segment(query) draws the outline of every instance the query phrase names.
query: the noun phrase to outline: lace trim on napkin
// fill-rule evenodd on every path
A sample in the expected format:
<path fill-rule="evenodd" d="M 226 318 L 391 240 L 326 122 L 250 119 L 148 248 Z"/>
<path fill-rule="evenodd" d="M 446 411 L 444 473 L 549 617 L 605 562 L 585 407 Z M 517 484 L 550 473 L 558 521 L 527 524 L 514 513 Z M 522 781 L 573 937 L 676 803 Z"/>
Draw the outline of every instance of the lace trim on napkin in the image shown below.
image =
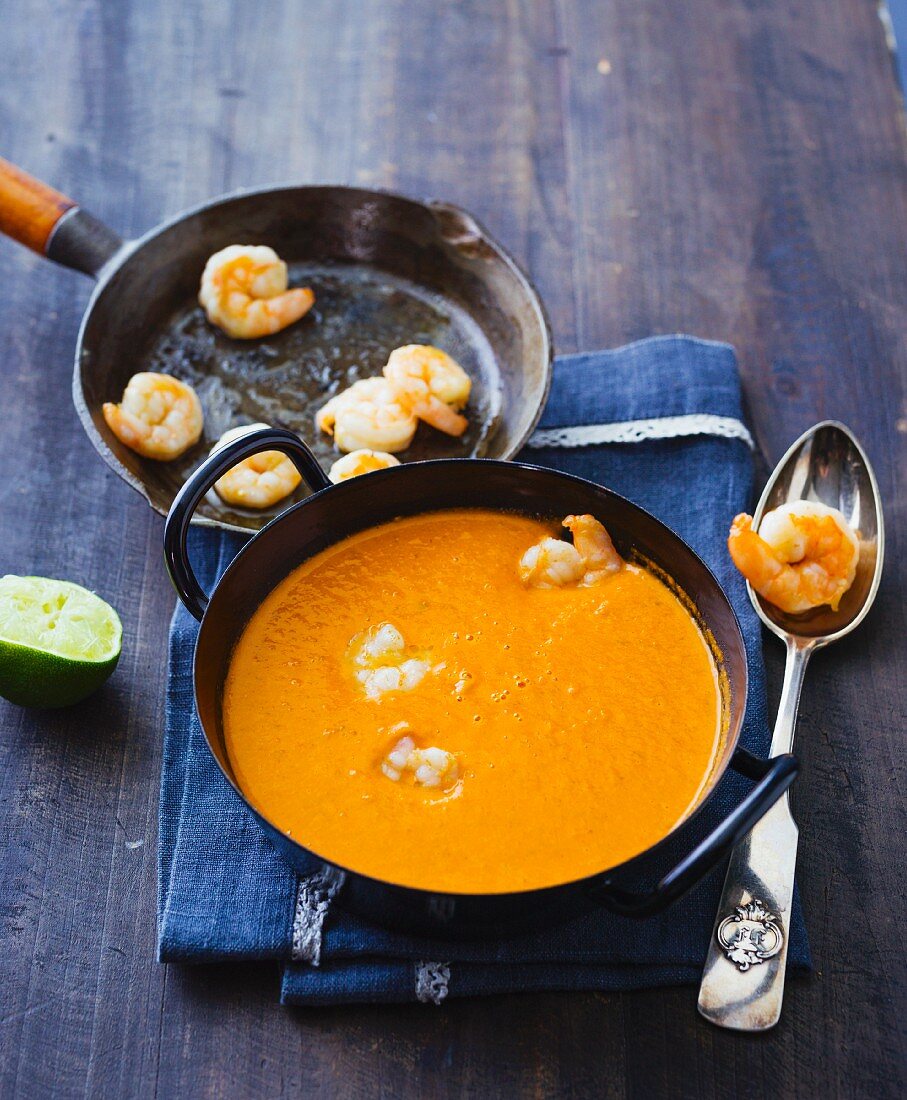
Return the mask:
<path fill-rule="evenodd" d="M 417 1000 L 423 1003 L 433 1003 L 439 1006 L 449 994 L 448 984 L 450 979 L 450 968 L 449 963 L 434 961 L 420 961 L 415 963 L 415 993 Z"/>
<path fill-rule="evenodd" d="M 746 426 L 736 418 L 700 413 L 579 426 L 544 429 L 537 430 L 526 443 L 526 447 L 531 449 L 554 448 L 574 448 L 595 445 L 621 443 L 636 443 L 651 440 L 707 435 L 744 441 L 751 449 L 755 449 L 755 444 Z"/>
<path fill-rule="evenodd" d="M 314 966 L 319 966 L 322 940 L 322 930 L 331 902 L 345 882 L 345 873 L 330 867 L 325 869 L 308 877 L 301 877 L 298 884 L 292 932 L 291 958 L 295 961 L 307 962 Z"/>

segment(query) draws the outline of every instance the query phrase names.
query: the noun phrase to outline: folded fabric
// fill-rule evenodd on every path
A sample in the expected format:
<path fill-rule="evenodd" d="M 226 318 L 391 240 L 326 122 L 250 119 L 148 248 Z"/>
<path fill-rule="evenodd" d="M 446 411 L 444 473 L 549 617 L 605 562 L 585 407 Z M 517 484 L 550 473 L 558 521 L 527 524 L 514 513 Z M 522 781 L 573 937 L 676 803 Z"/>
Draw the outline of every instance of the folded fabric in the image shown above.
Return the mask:
<path fill-rule="evenodd" d="M 179 604 L 171 626 L 167 717 L 160 806 L 158 926 L 160 960 L 187 962 L 270 958 L 283 960 L 282 1002 L 300 1004 L 409 1001 L 526 990 L 631 989 L 698 981 L 710 936 L 721 883 L 720 868 L 662 915 L 639 920 L 598 912 L 556 928 L 513 939 L 457 943 L 421 939 L 375 927 L 342 911 L 342 880 L 329 872 L 300 880 L 277 855 L 213 761 L 201 733 L 193 702 L 192 655 L 198 625 Z M 732 348 L 683 336 L 655 337 L 620 349 L 563 357 L 556 362 L 551 396 L 539 428 L 520 459 L 574 473 L 610 487 L 657 515 L 692 545 L 712 569 L 732 601 L 744 632 L 750 671 L 750 692 L 741 743 L 763 757 L 769 744 L 759 624 L 725 549 L 730 518 L 749 503 L 752 477 L 751 440 L 741 420 L 740 385 Z M 199 529 L 191 533 L 191 552 L 200 581 L 210 590 L 243 541 L 239 536 Z M 742 797 L 749 785 L 735 775 L 727 775 L 704 812 L 674 839 L 677 852 L 685 851 Z M 789 965 L 808 968 L 809 952 L 798 899 L 790 918 Z"/>

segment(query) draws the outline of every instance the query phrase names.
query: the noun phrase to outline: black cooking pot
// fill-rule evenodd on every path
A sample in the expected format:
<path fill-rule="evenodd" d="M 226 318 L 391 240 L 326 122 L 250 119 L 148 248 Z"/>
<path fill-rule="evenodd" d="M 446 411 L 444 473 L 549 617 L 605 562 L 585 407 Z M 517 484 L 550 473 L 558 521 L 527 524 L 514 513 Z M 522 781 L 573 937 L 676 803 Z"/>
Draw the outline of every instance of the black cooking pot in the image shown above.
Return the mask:
<path fill-rule="evenodd" d="M 429 935 L 500 936 L 566 920 L 599 905 L 635 917 L 657 912 L 681 895 L 726 855 L 790 786 L 799 767 L 792 754 L 761 761 L 737 745 L 747 693 L 747 666 L 743 640 L 733 611 L 719 584 L 700 558 L 674 533 L 648 513 L 608 489 L 564 473 L 511 462 L 452 459 L 409 464 L 331 485 L 309 449 L 291 432 L 271 428 L 254 431 L 217 451 L 193 474 L 178 493 L 167 518 L 164 539 L 167 567 L 181 600 L 201 623 L 195 654 L 194 675 L 197 706 L 207 744 L 223 772 L 285 860 L 304 876 L 331 867 L 345 876 L 337 902 L 370 921 Z M 726 678 L 726 738 L 698 811 L 707 803 L 728 766 L 757 783 L 744 800 L 649 889 L 628 889 L 627 879 L 643 862 L 664 854 L 664 840 L 635 859 L 580 880 L 539 890 L 493 894 L 449 894 L 404 887 L 339 867 L 284 834 L 244 798 L 225 750 L 221 699 L 232 651 L 250 617 L 273 588 L 303 561 L 352 534 L 402 516 L 461 507 L 487 508 L 557 519 L 571 513 L 591 513 L 604 522 L 621 553 L 641 557 L 670 576 L 691 600 L 713 640 Z M 236 463 L 258 451 L 280 449 L 291 458 L 314 493 L 273 520 L 244 546 L 209 596 L 200 587 L 187 556 L 187 535 L 193 512 L 213 483 Z M 300 790 L 300 799 L 317 800 L 320 792 Z"/>

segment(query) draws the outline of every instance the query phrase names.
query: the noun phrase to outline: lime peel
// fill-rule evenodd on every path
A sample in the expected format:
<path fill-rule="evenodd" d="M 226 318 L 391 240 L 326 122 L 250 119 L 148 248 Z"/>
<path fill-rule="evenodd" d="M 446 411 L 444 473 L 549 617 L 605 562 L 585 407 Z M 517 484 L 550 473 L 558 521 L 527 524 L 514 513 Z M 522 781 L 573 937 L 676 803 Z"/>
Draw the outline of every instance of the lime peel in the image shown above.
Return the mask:
<path fill-rule="evenodd" d="M 122 628 L 118 615 L 106 602 L 86 589 L 70 582 L 38 577 L 8 575 L 0 578 L 0 695 L 21 705 L 47 707 L 65 706 L 84 698 L 98 688 L 114 670 L 121 650 Z"/>

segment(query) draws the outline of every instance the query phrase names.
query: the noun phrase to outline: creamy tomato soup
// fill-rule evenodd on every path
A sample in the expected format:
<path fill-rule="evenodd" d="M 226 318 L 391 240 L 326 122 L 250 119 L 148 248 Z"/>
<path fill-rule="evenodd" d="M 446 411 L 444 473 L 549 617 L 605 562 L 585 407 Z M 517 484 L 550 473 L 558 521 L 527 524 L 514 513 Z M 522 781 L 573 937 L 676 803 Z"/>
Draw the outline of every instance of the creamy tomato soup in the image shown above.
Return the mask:
<path fill-rule="evenodd" d="M 409 886 L 455 892 L 503 892 L 553 885 L 614 866 L 659 841 L 696 805 L 720 749 L 721 700 L 715 663 L 697 624 L 669 587 L 643 568 L 629 564 L 590 587 L 529 588 L 520 579 L 518 564 L 527 547 L 556 532 L 556 525 L 491 511 L 456 510 L 400 519 L 348 539 L 305 562 L 278 585 L 251 618 L 232 655 L 223 698 L 226 747 L 237 781 L 251 802 L 277 827 L 324 858 L 374 877 Z"/>

